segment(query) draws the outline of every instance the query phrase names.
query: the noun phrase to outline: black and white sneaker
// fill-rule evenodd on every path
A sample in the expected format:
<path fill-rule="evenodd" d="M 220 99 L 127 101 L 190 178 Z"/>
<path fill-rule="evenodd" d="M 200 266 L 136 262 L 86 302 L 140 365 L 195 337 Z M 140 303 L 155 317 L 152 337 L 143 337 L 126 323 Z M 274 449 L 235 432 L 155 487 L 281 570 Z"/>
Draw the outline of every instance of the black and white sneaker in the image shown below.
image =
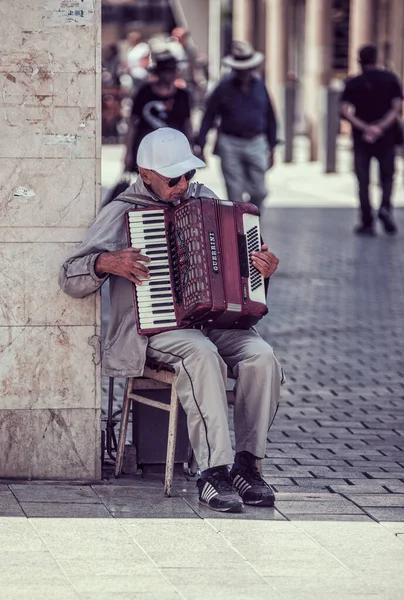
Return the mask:
<path fill-rule="evenodd" d="M 233 488 L 231 478 L 227 466 L 209 470 L 204 472 L 203 477 L 196 482 L 199 490 L 199 502 L 204 505 L 214 510 L 221 512 L 230 512 L 239 513 L 243 511 L 243 503 L 238 495 Z"/>
<path fill-rule="evenodd" d="M 233 481 L 233 485 L 238 492 L 244 504 L 257 506 L 272 507 L 275 501 L 275 497 L 273 491 L 261 476 L 256 465 L 256 458 L 248 452 L 241 452 L 236 454 L 235 463 L 230 473 Z"/>

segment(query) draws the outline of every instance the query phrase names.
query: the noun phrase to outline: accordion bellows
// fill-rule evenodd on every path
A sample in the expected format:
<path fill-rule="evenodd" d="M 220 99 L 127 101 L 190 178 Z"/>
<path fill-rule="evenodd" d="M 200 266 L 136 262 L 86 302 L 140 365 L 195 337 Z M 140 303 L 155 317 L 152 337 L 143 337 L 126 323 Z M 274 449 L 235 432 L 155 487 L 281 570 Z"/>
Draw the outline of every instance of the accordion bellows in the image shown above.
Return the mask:
<path fill-rule="evenodd" d="M 246 203 L 237 204 L 210 198 L 191 198 L 178 205 L 166 208 L 162 206 L 138 208 L 127 211 L 127 231 L 130 246 L 141 249 L 152 261 L 148 264 L 150 280 L 142 282 L 142 286 L 134 286 L 134 296 L 137 325 L 139 334 L 154 334 L 165 330 L 201 326 L 219 329 L 249 328 L 267 313 L 265 285 L 263 277 L 251 263 L 251 252 L 260 249 L 261 243 L 258 209 L 254 205 Z"/>

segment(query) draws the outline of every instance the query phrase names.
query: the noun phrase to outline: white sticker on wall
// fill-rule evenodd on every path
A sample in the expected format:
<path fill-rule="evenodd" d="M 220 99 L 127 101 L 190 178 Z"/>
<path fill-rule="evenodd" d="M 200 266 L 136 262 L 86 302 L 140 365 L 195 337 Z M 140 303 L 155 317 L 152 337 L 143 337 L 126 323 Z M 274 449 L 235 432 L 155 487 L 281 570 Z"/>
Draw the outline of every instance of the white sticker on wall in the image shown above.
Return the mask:
<path fill-rule="evenodd" d="M 69 24 L 82 26 L 91 25 L 94 19 L 94 0 L 46 0 L 45 9 L 43 19 L 51 25 L 64 25 Z"/>
<path fill-rule="evenodd" d="M 33 197 L 35 197 L 35 192 L 31 189 L 28 188 L 24 186 L 18 186 L 13 190 L 13 194 L 14 198 L 19 199 L 23 201 Z"/>
<path fill-rule="evenodd" d="M 77 144 L 77 135 L 71 134 L 45 134 L 43 137 L 44 143 L 47 145 L 66 145 L 71 146 Z"/>

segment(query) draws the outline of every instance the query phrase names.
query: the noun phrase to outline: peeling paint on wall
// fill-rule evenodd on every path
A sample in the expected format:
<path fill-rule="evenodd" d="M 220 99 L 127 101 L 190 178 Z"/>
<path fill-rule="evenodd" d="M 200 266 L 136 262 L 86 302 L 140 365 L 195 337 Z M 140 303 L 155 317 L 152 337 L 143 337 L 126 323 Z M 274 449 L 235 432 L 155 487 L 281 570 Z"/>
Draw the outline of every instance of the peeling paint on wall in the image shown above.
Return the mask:
<path fill-rule="evenodd" d="M 87 26 L 92 24 L 94 19 L 94 0 L 47 0 L 45 7 L 45 12 L 43 16 L 43 19 L 53 25 L 65 25 L 67 24 L 83 26 Z"/>

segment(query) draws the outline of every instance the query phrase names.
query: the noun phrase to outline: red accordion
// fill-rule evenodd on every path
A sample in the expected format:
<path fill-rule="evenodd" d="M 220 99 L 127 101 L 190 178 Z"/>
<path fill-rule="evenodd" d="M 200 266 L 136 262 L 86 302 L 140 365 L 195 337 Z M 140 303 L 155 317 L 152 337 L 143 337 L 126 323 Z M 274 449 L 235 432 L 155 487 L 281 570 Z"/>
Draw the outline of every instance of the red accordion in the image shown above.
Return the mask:
<path fill-rule="evenodd" d="M 152 261 L 147 264 L 151 278 L 140 286 L 134 286 L 137 325 L 139 334 L 154 334 L 162 331 L 201 325 L 220 329 L 235 328 L 245 329 L 252 326 L 267 313 L 265 284 L 262 275 L 251 263 L 251 251 L 260 250 L 261 243 L 258 210 L 254 205 L 245 203 L 236 204 L 210 198 L 191 198 L 178 205 L 165 208 L 160 205 L 138 208 L 127 211 L 127 230 L 130 247 L 140 248 Z"/>

